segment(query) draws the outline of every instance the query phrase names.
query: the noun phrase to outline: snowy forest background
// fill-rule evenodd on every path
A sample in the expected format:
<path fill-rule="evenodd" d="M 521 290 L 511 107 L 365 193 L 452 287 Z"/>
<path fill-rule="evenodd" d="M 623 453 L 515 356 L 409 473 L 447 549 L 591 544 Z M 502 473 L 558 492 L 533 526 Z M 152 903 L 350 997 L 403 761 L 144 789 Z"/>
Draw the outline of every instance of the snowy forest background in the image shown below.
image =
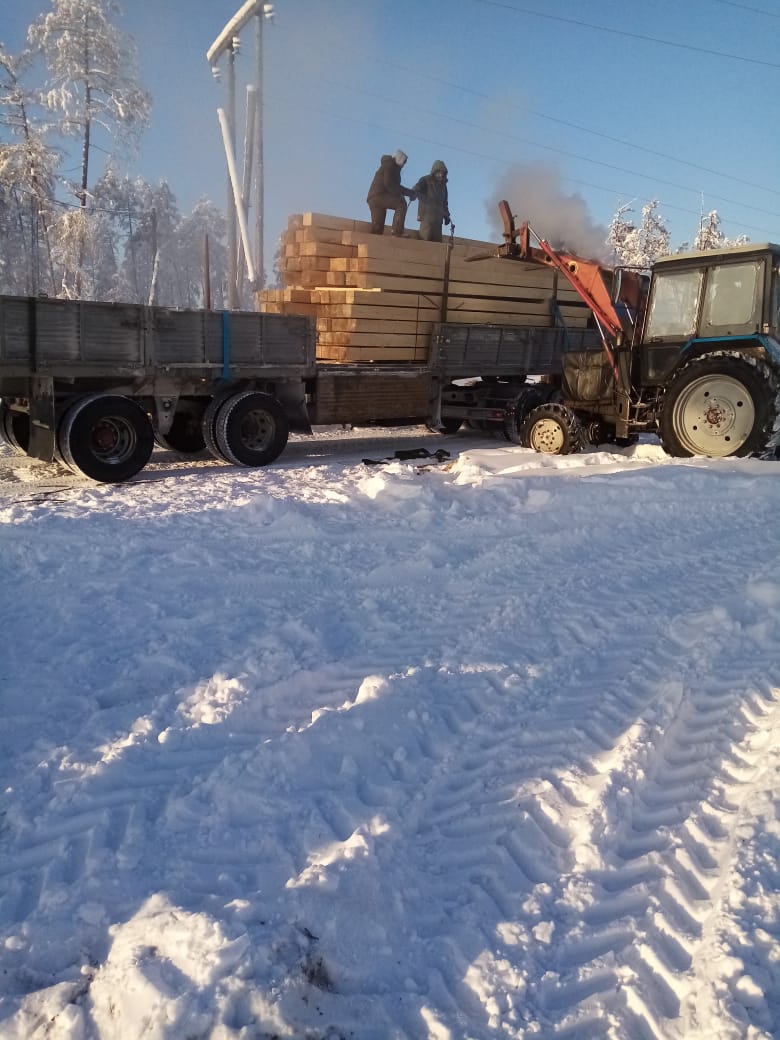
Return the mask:
<path fill-rule="evenodd" d="M 180 309 L 205 306 L 205 256 L 208 249 L 210 303 L 216 309 L 225 306 L 227 269 L 225 216 L 212 202 L 202 197 L 188 215 L 180 213 L 174 189 L 164 180 L 155 185 L 124 171 L 149 119 L 153 100 L 138 78 L 135 42 L 114 23 L 121 12 L 114 0 L 54 0 L 29 28 L 26 49 L 13 55 L 0 43 L 0 293 L 23 295 L 45 294 L 68 298 L 158 304 Z M 619 207 L 608 229 L 604 259 L 623 266 L 649 267 L 658 256 L 687 249 L 707 249 L 747 242 L 747 237 L 728 241 L 722 233 L 716 210 L 705 215 L 693 240 L 673 248 L 657 200 L 652 200 L 636 215 L 631 202 Z"/>

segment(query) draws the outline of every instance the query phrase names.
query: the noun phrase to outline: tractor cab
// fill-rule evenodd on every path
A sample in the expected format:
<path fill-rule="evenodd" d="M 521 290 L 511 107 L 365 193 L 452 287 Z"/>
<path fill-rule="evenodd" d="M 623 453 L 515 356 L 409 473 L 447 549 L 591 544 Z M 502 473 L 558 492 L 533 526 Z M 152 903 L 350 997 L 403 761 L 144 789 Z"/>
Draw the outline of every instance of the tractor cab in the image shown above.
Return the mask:
<path fill-rule="evenodd" d="M 780 245 L 764 244 L 674 255 L 660 260 L 654 264 L 641 345 L 641 383 L 646 386 L 663 384 L 680 362 L 701 354 L 719 350 L 744 352 L 753 349 L 771 354 L 780 350 L 777 340 L 780 323 L 780 290 L 778 286 L 778 270 L 780 266 Z"/>

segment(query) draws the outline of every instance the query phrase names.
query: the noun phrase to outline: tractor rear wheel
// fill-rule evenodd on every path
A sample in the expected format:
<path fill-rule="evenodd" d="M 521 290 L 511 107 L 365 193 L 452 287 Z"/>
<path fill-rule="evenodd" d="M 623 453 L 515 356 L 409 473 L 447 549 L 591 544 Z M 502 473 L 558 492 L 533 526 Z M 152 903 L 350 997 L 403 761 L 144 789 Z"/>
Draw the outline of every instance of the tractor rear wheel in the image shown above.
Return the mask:
<path fill-rule="evenodd" d="M 538 406 L 531 411 L 522 427 L 521 438 L 523 446 L 532 448 L 537 452 L 560 455 L 575 453 L 582 447 L 584 436 L 581 424 L 575 413 L 563 405 L 557 403 L 549 402 Z"/>
<path fill-rule="evenodd" d="M 706 456 L 711 457 L 746 456 L 764 451 L 770 441 L 777 412 L 776 400 L 777 388 L 771 371 L 760 361 L 741 355 L 719 353 L 692 360 L 678 372 L 665 392 L 659 423 L 659 436 L 666 453 L 676 457 Z"/>

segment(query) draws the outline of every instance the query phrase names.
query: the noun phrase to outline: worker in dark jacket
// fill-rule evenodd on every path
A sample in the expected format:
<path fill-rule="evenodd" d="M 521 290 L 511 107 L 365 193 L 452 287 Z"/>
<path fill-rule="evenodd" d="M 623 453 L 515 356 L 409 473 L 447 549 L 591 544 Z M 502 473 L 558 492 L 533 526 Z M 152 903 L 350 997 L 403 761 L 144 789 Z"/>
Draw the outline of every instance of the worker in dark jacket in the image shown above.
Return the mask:
<path fill-rule="evenodd" d="M 371 234 L 383 235 L 387 209 L 395 210 L 391 234 L 402 237 L 407 209 L 406 197 L 413 199 L 415 194 L 409 189 L 404 187 L 401 182 L 401 170 L 407 160 L 406 154 L 401 149 L 390 155 L 383 155 L 368 192 L 367 201 L 371 216 Z"/>
<path fill-rule="evenodd" d="M 429 241 L 442 242 L 442 224 L 450 225 L 451 221 L 448 205 L 447 168 L 443 161 L 437 160 L 432 165 L 430 173 L 419 180 L 412 190 L 419 200 L 418 209 L 418 218 L 420 222 L 420 238 Z"/>

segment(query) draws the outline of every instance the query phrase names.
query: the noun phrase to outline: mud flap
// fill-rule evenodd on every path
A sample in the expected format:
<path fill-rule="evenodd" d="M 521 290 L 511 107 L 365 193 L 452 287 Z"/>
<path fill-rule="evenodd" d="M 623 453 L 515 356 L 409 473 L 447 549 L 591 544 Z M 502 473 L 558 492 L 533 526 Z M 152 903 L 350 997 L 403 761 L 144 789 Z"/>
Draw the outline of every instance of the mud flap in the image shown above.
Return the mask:
<path fill-rule="evenodd" d="M 30 438 L 27 455 L 45 462 L 51 462 L 55 459 L 56 436 L 56 420 L 52 377 L 35 376 L 31 380 L 30 415 Z"/>

